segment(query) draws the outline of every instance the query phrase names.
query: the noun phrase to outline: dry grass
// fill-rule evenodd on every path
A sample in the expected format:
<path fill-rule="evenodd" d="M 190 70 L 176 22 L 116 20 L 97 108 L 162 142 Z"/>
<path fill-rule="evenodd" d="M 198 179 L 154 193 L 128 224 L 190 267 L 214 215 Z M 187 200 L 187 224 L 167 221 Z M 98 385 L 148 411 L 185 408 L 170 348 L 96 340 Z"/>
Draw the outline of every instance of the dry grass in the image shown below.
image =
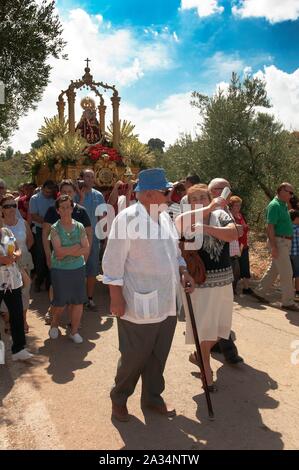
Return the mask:
<path fill-rule="evenodd" d="M 270 254 L 268 250 L 266 240 L 264 236 L 253 233 L 251 233 L 249 242 L 250 246 L 250 267 L 253 280 L 254 279 L 260 279 L 267 269 L 269 265 L 270 261 Z"/>

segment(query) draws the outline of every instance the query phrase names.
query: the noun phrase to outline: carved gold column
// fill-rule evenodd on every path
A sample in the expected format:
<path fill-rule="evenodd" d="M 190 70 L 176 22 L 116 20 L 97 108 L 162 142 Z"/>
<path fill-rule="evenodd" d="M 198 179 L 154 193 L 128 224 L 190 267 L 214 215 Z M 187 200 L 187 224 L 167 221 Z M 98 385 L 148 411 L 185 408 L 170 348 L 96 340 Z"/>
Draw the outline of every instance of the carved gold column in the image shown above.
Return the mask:
<path fill-rule="evenodd" d="M 59 121 L 63 123 L 64 117 L 65 101 L 63 99 L 61 95 L 58 99 L 58 101 L 56 102 L 58 110 Z"/>
<path fill-rule="evenodd" d="M 99 117 L 99 121 L 100 135 L 104 137 L 105 137 L 105 118 L 106 108 L 107 108 L 104 104 L 104 100 L 101 100 L 101 102 L 99 106 L 98 105 Z"/>
<path fill-rule="evenodd" d="M 119 106 L 121 98 L 119 97 L 117 93 L 114 92 L 113 97 L 111 98 L 113 110 L 113 148 L 118 149 L 119 149 L 120 139 L 120 132 L 119 111 Z"/>
<path fill-rule="evenodd" d="M 69 132 L 70 134 L 74 134 L 75 132 L 75 97 L 76 95 L 73 89 L 68 89 L 67 93 L 68 103 L 68 114 L 69 128 Z"/>

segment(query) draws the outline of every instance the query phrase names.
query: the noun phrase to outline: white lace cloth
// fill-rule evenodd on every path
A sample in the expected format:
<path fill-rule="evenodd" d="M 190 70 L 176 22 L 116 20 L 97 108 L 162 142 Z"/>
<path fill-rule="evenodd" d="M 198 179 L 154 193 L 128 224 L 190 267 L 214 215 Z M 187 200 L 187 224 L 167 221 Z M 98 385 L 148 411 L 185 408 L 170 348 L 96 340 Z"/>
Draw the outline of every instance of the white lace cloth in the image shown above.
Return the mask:
<path fill-rule="evenodd" d="M 9 265 L 0 265 L 0 290 L 4 291 L 9 290 L 17 289 L 23 285 L 22 278 L 21 274 L 18 267 L 16 263 Z M 16 240 L 13 234 L 9 229 L 5 228 L 1 228 L 0 231 L 1 236 L 0 243 L 0 256 L 7 256 L 8 252 L 8 247 L 10 243 L 14 243 Z"/>

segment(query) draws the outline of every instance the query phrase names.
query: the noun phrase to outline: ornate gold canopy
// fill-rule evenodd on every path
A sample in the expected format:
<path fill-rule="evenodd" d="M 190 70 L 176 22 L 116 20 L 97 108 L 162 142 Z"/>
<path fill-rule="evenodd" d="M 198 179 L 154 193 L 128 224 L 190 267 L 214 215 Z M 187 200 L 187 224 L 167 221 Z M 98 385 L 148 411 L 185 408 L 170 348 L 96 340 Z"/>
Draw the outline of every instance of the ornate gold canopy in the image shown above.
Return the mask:
<path fill-rule="evenodd" d="M 76 95 L 75 90 L 80 89 L 84 87 L 93 91 L 98 98 L 100 98 L 100 104 L 98 105 L 99 119 L 99 131 L 100 135 L 105 136 L 105 120 L 106 108 L 103 96 L 98 89 L 103 89 L 106 91 L 111 90 L 113 93 L 111 98 L 113 114 L 113 147 L 119 149 L 120 134 L 119 111 L 120 98 L 114 84 L 111 86 L 106 83 L 100 82 L 95 82 L 92 75 L 90 73 L 89 63 L 90 59 L 86 58 L 87 65 L 85 68 L 85 73 L 82 78 L 75 81 L 71 80 L 69 87 L 61 92 L 58 98 L 57 105 L 59 118 L 61 121 L 64 119 L 65 101 L 63 98 L 65 94 L 68 102 L 68 117 L 69 133 L 74 134 L 76 129 L 75 112 L 75 101 Z M 85 97 L 84 105 L 88 104 L 88 99 Z"/>

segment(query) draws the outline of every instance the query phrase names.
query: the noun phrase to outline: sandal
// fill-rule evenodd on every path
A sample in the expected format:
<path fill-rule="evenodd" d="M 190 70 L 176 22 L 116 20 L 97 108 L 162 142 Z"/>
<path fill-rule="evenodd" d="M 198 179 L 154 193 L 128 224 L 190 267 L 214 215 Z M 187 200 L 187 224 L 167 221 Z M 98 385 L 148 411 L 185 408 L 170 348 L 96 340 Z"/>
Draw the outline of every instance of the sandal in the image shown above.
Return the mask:
<path fill-rule="evenodd" d="M 197 359 L 197 354 L 198 353 L 194 352 L 189 355 L 189 360 L 190 362 L 198 367 L 199 367 L 199 363 Z M 201 377 L 201 372 L 199 373 L 200 375 L 200 379 Z M 212 373 L 213 376 L 213 371 L 211 371 Z"/>

